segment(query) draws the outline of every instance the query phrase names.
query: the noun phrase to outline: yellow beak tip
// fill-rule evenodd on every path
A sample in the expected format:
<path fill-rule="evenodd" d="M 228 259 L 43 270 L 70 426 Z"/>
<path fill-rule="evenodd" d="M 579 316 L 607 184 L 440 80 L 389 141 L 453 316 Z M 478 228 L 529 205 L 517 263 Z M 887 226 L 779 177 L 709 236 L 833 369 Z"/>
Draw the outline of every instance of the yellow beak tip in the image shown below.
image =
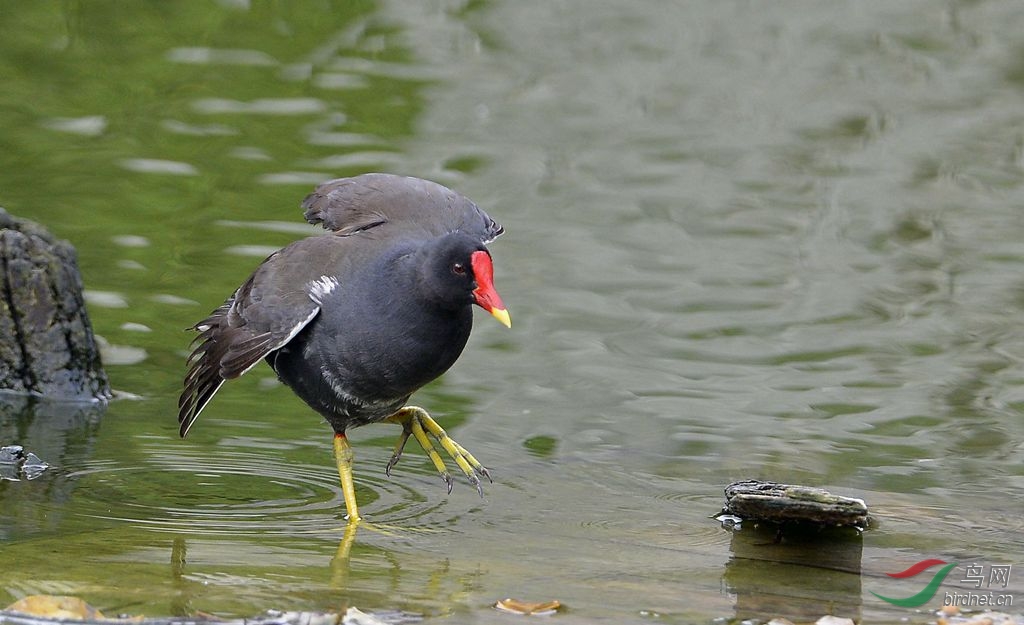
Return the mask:
<path fill-rule="evenodd" d="M 511 321 L 509 313 L 506 309 L 496 308 L 490 311 L 493 316 L 507 328 L 511 328 Z"/>

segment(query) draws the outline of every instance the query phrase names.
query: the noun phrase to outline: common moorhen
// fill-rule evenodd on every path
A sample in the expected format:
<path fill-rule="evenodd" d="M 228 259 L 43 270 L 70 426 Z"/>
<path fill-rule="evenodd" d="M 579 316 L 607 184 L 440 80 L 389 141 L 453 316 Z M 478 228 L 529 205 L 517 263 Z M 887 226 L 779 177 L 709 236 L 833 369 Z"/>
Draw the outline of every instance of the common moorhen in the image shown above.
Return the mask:
<path fill-rule="evenodd" d="M 222 305 L 190 329 L 198 330 L 179 402 L 180 436 L 185 437 L 200 413 L 225 381 L 240 376 L 265 359 L 281 380 L 334 428 L 334 451 L 350 524 L 360 520 L 352 476 L 353 453 L 345 435 L 349 428 L 385 420 L 404 427 L 385 472 L 389 475 L 411 434 L 423 447 L 451 491 L 451 478 L 431 439 L 442 447 L 483 495 L 478 474 L 491 479 L 487 469 L 449 436 L 422 408 L 405 405 L 411 394 L 449 369 L 463 351 L 472 327 L 472 303 L 481 306 L 510 328 L 510 317 L 493 285 L 493 265 L 485 245 L 503 232 L 503 228 L 470 200 L 441 185 L 421 179 L 383 174 L 369 174 L 323 182 L 302 203 L 308 222 L 321 225 L 332 233 L 300 240 L 269 256 Z"/>

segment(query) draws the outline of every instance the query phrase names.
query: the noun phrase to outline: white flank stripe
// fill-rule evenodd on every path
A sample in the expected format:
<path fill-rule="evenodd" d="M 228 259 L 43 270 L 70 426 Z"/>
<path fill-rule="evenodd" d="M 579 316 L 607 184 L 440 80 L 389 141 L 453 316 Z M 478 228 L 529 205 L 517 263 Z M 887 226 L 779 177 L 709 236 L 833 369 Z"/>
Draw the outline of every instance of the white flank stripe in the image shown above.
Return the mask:
<path fill-rule="evenodd" d="M 331 276 L 324 275 L 319 278 L 310 282 L 308 286 L 310 293 L 310 298 L 319 305 L 321 304 L 323 299 L 333 291 L 339 284 L 338 280 Z"/>

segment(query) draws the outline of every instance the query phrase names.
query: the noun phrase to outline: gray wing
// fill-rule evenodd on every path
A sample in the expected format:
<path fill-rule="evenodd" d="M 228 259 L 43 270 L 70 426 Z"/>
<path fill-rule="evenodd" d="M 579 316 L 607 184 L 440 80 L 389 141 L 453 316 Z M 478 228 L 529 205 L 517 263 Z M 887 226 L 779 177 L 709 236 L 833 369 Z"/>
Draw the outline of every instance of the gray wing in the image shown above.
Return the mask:
<path fill-rule="evenodd" d="M 297 276 L 308 276 L 308 263 L 323 264 L 323 246 L 329 243 L 324 236 L 297 242 L 289 246 L 290 253 L 284 259 L 280 251 L 271 255 L 235 293 L 207 317 L 191 328 L 199 332 L 188 360 L 188 368 L 179 402 L 180 435 L 184 437 L 203 409 L 226 380 L 236 378 L 247 372 L 269 354 L 285 345 L 318 315 L 321 298 L 338 285 L 335 278 L 323 275 L 312 281 Z"/>
<path fill-rule="evenodd" d="M 378 228 L 397 231 L 418 230 L 437 236 L 452 232 L 461 232 L 478 237 L 485 244 L 503 233 L 503 227 L 467 198 L 439 184 L 422 179 L 388 174 L 372 173 L 354 177 L 331 180 L 320 185 L 306 197 L 302 204 L 306 220 L 340 234 L 348 234 Z"/>

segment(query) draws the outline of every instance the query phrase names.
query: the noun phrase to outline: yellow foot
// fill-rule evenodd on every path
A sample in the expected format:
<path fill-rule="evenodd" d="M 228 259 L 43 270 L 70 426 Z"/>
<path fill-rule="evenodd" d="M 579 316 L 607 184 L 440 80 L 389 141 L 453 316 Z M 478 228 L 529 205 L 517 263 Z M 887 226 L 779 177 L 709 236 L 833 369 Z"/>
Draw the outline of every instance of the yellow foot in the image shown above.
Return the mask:
<path fill-rule="evenodd" d="M 453 485 L 451 476 L 431 439 L 432 438 L 444 449 L 483 497 L 483 488 L 478 475 L 485 477 L 493 483 L 488 470 L 468 451 L 448 436 L 444 429 L 436 423 L 424 409 L 414 406 L 406 406 L 385 420 L 403 426 L 403 431 L 395 447 L 394 452 L 386 467 L 386 474 L 390 476 L 391 469 L 398 463 L 408 439 L 412 435 L 422 447 L 446 483 L 448 493 L 451 493 Z"/>
<path fill-rule="evenodd" d="M 347 519 L 350 526 L 358 524 L 361 519 L 356 500 L 352 468 L 354 456 L 354 452 L 349 444 L 345 434 L 336 432 L 334 436 L 333 445 L 335 457 L 347 512 Z"/>

